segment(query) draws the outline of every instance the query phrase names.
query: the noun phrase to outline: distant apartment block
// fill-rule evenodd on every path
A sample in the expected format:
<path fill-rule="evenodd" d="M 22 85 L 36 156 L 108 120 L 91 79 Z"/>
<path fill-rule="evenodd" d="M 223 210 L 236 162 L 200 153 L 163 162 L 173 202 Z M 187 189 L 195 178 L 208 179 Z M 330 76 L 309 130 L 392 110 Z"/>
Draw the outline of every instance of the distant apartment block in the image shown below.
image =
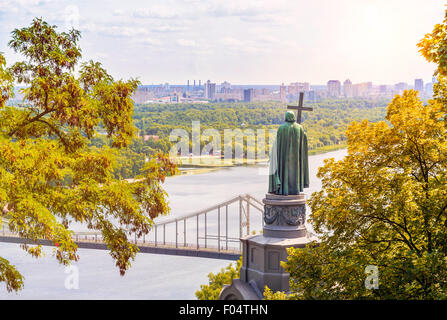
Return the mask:
<path fill-rule="evenodd" d="M 352 82 L 348 79 L 344 81 L 343 86 L 343 91 L 344 97 L 348 98 L 353 96 L 352 86 Z"/>
<path fill-rule="evenodd" d="M 425 86 L 425 91 L 424 93 L 429 96 L 433 96 L 433 83 L 427 83 Z"/>
<path fill-rule="evenodd" d="M 141 87 L 137 89 L 133 96 L 133 101 L 138 104 L 142 104 L 146 103 L 151 100 L 154 99 L 155 95 L 151 88 L 145 87 Z"/>
<path fill-rule="evenodd" d="M 355 84 L 352 86 L 353 96 L 356 97 L 365 97 L 369 95 L 372 89 L 372 82 L 364 82 L 362 83 Z"/>
<path fill-rule="evenodd" d="M 398 92 L 400 92 L 400 93 L 407 89 L 408 87 L 407 83 L 403 82 L 400 82 L 394 85 L 394 89 Z"/>
<path fill-rule="evenodd" d="M 287 100 L 287 88 L 284 84 L 283 82 L 282 85 L 280 87 L 280 101 L 282 102 L 286 102 Z"/>
<path fill-rule="evenodd" d="M 328 96 L 331 97 L 339 97 L 341 94 L 341 84 L 339 80 L 329 80 L 327 84 L 327 88 Z"/>
<path fill-rule="evenodd" d="M 248 89 L 244 89 L 244 102 L 249 102 L 254 101 L 255 92 L 256 91 L 252 88 Z"/>
<path fill-rule="evenodd" d="M 296 83 L 291 83 L 288 87 L 288 91 L 289 95 L 297 95 L 301 92 L 305 92 L 310 91 L 310 84 L 306 82 L 294 82 Z"/>
<path fill-rule="evenodd" d="M 243 99 L 243 89 L 238 89 L 222 90 L 221 88 L 221 92 L 217 92 L 216 95 L 216 100 L 219 101 L 227 101 L 231 102 L 242 101 Z"/>
<path fill-rule="evenodd" d="M 231 84 L 228 82 L 227 81 L 223 82 L 220 86 L 220 93 L 229 93 L 231 90 Z"/>
<path fill-rule="evenodd" d="M 214 100 L 216 99 L 216 85 L 215 83 L 211 83 L 209 79 L 205 84 L 204 93 L 204 95 L 205 99 Z"/>
<path fill-rule="evenodd" d="M 415 79 L 414 86 L 414 90 L 418 91 L 421 94 L 423 94 L 424 90 L 424 84 L 423 79 Z"/>
<path fill-rule="evenodd" d="M 294 83 L 290 83 L 290 85 L 288 87 L 288 98 L 290 101 L 298 99 L 301 92 L 305 92 L 305 93 L 310 91 L 310 83 L 306 82 L 296 82 Z"/>

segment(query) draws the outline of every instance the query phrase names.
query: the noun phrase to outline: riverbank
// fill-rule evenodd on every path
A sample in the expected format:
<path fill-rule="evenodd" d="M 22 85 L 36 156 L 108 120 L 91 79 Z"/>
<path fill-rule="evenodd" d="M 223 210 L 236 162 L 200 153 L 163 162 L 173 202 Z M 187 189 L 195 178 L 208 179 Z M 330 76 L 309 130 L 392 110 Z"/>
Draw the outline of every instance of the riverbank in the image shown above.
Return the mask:
<path fill-rule="evenodd" d="M 343 144 L 331 145 L 321 147 L 313 150 L 309 150 L 308 154 L 311 155 L 316 155 L 323 154 L 329 152 L 336 151 L 342 149 L 346 149 L 348 144 L 344 143 Z"/>
<path fill-rule="evenodd" d="M 197 157 L 188 157 L 178 158 L 180 173 L 183 175 L 200 174 L 212 172 L 224 168 L 228 168 L 240 166 L 249 166 L 263 164 L 267 164 L 269 159 L 236 159 L 226 160 L 219 157 L 205 156 Z M 334 145 L 324 146 L 313 150 L 309 150 L 309 156 L 318 155 L 347 148 L 347 143 Z"/>

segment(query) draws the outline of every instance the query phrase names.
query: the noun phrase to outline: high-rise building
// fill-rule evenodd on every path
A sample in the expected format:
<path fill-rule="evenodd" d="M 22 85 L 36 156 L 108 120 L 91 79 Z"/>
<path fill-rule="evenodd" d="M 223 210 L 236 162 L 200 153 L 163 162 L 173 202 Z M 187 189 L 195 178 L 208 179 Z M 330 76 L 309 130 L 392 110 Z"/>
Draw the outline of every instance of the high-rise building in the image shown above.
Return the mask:
<path fill-rule="evenodd" d="M 288 94 L 291 99 L 294 99 L 298 98 L 300 92 L 306 92 L 310 91 L 310 84 L 306 82 L 296 82 L 294 83 L 290 83 L 290 85 L 288 87 Z"/>
<path fill-rule="evenodd" d="M 408 83 L 402 82 L 395 84 L 394 89 L 399 92 L 401 92 L 407 89 L 408 85 L 406 84 Z"/>
<path fill-rule="evenodd" d="M 423 79 L 415 79 L 414 85 L 414 89 L 420 93 L 422 94 L 424 91 L 424 84 Z"/>
<path fill-rule="evenodd" d="M 310 84 L 307 82 L 294 82 L 296 83 L 291 83 L 291 86 L 294 86 L 298 91 L 299 92 L 305 92 L 310 91 Z"/>
<path fill-rule="evenodd" d="M 146 103 L 150 100 L 154 98 L 154 93 L 152 92 L 150 88 L 146 87 L 140 86 L 133 95 L 132 98 L 133 99 L 135 103 L 142 103 L 140 104 Z"/>
<path fill-rule="evenodd" d="M 341 94 L 341 84 L 339 80 L 329 80 L 327 84 L 327 89 L 329 98 L 330 97 L 339 97 Z"/>
<path fill-rule="evenodd" d="M 253 88 L 249 88 L 251 89 L 245 89 L 244 92 L 244 102 L 250 102 L 254 100 L 254 94 L 255 92 Z"/>
<path fill-rule="evenodd" d="M 367 96 L 370 89 L 369 89 L 371 82 L 364 82 L 362 83 L 354 84 L 352 87 L 353 96 L 356 97 L 363 97 Z"/>
<path fill-rule="evenodd" d="M 308 100 L 309 100 L 313 102 L 317 101 L 316 100 L 316 92 L 314 90 L 310 90 L 308 93 L 308 97 L 307 95 Z"/>
<path fill-rule="evenodd" d="M 425 86 L 425 94 L 429 96 L 433 96 L 433 83 L 427 83 Z"/>
<path fill-rule="evenodd" d="M 204 89 L 204 96 L 206 99 L 215 100 L 216 92 L 216 85 L 215 83 L 211 83 L 209 79 L 205 84 Z M 199 81 L 199 87 L 200 85 L 200 79 Z"/>
<path fill-rule="evenodd" d="M 284 84 L 283 82 L 282 85 L 280 87 L 280 101 L 282 102 L 286 102 L 287 100 L 287 88 Z"/>
<path fill-rule="evenodd" d="M 344 81 L 343 86 L 343 92 L 345 97 L 352 97 L 353 93 L 352 92 L 352 82 L 348 79 Z"/>
<path fill-rule="evenodd" d="M 226 81 L 222 83 L 220 87 L 220 92 L 223 93 L 229 93 L 231 89 L 231 84 L 228 82 Z"/>

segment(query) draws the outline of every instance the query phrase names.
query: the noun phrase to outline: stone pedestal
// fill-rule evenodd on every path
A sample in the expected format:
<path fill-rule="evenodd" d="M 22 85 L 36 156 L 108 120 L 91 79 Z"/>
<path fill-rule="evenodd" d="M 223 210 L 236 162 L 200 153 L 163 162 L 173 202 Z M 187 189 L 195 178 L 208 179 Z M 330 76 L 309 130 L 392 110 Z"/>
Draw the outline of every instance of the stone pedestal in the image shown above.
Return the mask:
<path fill-rule="evenodd" d="M 298 248 L 303 247 L 308 243 L 318 239 L 308 234 L 305 225 L 305 194 L 284 196 L 267 194 L 265 199 L 263 199 L 264 207 L 264 226 L 262 235 L 249 236 L 241 239 L 243 246 L 243 263 L 240 273 L 240 279 L 235 279 L 230 286 L 225 286 L 220 295 L 220 299 L 225 300 L 227 299 L 252 300 L 255 295 L 262 300 L 262 294 L 266 285 L 273 291 L 289 291 L 289 274 L 281 267 L 280 262 L 287 260 L 287 248 L 292 247 Z M 251 289 L 251 293 L 247 294 Z"/>
<path fill-rule="evenodd" d="M 304 226 L 305 222 L 305 194 L 284 196 L 271 194 L 267 194 L 263 200 L 264 206 L 264 223 L 263 234 L 265 237 L 282 238 L 296 238 L 305 237 L 307 233 Z"/>

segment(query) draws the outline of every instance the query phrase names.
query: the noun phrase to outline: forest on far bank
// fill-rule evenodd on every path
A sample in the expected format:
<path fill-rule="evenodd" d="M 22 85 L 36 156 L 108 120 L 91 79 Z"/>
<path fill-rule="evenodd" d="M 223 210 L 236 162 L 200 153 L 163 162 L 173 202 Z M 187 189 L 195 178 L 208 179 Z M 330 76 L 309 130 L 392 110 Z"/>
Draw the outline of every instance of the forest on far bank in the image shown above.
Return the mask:
<path fill-rule="evenodd" d="M 284 116 L 287 109 L 287 104 L 276 102 L 217 102 L 205 104 L 157 104 L 135 105 L 133 117 L 134 124 L 138 130 L 138 135 L 129 147 L 120 150 L 118 158 L 120 169 L 114 174 L 118 177 L 127 179 L 137 177 L 146 159 L 160 152 L 168 154 L 174 142 L 169 142 L 169 136 L 173 129 L 184 129 L 191 135 L 192 121 L 200 121 L 200 128 L 202 132 L 208 128 L 216 129 L 223 134 L 223 129 L 252 129 L 256 132 L 257 128 L 267 130 L 275 129 L 284 122 Z M 302 124 L 308 136 L 309 153 L 313 154 L 344 147 L 346 143 L 345 131 L 351 122 L 366 119 L 372 122 L 385 120 L 386 106 L 390 101 L 384 99 L 378 100 L 362 99 L 330 99 L 312 103 L 305 101 L 303 105 L 314 108 L 312 112 L 303 112 L 303 119 Z M 99 147 L 109 142 L 105 136 L 100 135 L 92 140 L 92 144 Z M 243 150 L 245 156 L 247 153 L 247 146 L 244 141 Z M 201 150 L 207 142 L 201 141 Z"/>

